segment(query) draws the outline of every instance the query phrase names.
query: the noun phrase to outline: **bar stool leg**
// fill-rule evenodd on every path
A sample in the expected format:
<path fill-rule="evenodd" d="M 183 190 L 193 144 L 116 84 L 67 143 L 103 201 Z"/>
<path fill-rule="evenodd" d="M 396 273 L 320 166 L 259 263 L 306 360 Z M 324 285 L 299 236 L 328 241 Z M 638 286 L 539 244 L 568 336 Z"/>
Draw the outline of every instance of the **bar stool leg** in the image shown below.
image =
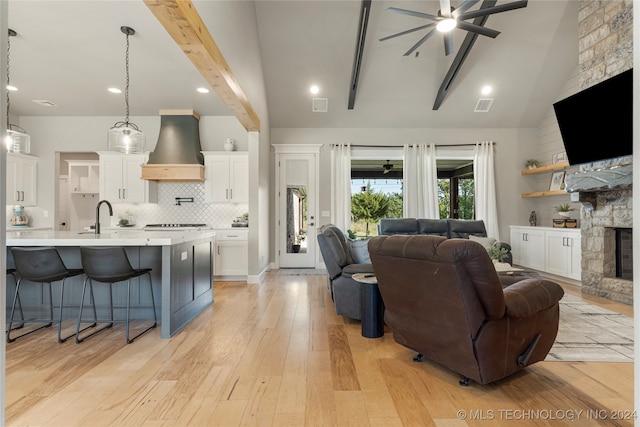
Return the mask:
<path fill-rule="evenodd" d="M 23 328 L 25 324 L 24 319 L 24 314 L 21 302 L 19 295 L 17 297 L 17 302 L 20 312 L 21 321 L 19 325 L 9 329 L 14 330 L 15 330 Z M 6 274 L 12 276 L 13 278 L 14 284 L 18 285 L 16 284 L 18 279 L 14 272 Z"/>
<path fill-rule="evenodd" d="M 97 313 L 96 309 L 92 283 L 91 279 L 87 277 L 84 282 L 83 287 L 77 324 L 75 336 L 75 341 L 77 345 L 82 342 L 86 339 L 104 330 L 113 326 L 113 317 L 111 322 L 101 328 L 96 330 L 80 339 L 79 333 L 84 331 L 90 328 L 97 326 Z M 86 292 L 87 282 L 89 282 L 90 294 L 90 300 L 92 303 L 94 315 L 94 319 L 92 324 L 82 329 L 80 329 L 85 296 Z"/>
<path fill-rule="evenodd" d="M 13 319 L 15 312 L 16 301 L 19 301 L 19 288 L 22 281 L 22 276 L 16 283 L 16 289 L 13 301 L 11 313 L 7 330 L 7 334 L 6 338 L 8 343 L 14 342 L 15 340 L 19 338 L 37 331 L 44 328 L 52 326 L 53 322 L 53 305 L 51 289 L 51 283 L 49 283 L 50 304 L 51 322 L 22 334 L 13 338 L 9 337 L 12 330 Z M 24 323 L 24 316 L 23 321 Z"/>
<path fill-rule="evenodd" d="M 126 329 L 126 336 L 127 344 L 129 344 L 139 337 L 157 326 L 157 317 L 156 313 L 155 300 L 153 294 L 153 287 L 150 273 L 147 273 L 149 281 L 151 294 L 153 314 L 154 314 L 154 323 L 143 331 L 138 334 L 133 338 L 129 339 L 130 305 L 130 300 L 131 296 L 130 292 L 131 288 L 130 283 L 131 279 L 128 280 L 128 291 L 127 306 Z"/>

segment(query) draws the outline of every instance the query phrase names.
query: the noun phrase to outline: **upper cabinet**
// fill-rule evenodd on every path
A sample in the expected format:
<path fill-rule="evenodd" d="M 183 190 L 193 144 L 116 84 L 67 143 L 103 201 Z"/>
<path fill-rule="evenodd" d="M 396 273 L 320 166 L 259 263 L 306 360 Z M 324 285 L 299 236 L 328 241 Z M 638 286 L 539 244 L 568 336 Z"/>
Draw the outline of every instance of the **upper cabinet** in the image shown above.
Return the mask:
<path fill-rule="evenodd" d="M 113 203 L 157 203 L 157 186 L 155 182 L 141 179 L 142 165 L 148 161 L 149 153 L 137 154 L 123 154 L 116 152 L 99 152 L 99 188 L 100 198 L 105 199 Z"/>
<path fill-rule="evenodd" d="M 17 204 L 25 206 L 32 206 L 36 204 L 37 194 L 36 190 L 37 186 L 37 157 L 21 154 L 7 153 L 6 164 L 7 169 L 6 174 L 7 185 L 6 194 L 6 204 Z"/>
<path fill-rule="evenodd" d="M 203 152 L 205 161 L 205 202 L 210 203 L 225 203 L 244 204 L 248 203 L 248 152 Z"/>

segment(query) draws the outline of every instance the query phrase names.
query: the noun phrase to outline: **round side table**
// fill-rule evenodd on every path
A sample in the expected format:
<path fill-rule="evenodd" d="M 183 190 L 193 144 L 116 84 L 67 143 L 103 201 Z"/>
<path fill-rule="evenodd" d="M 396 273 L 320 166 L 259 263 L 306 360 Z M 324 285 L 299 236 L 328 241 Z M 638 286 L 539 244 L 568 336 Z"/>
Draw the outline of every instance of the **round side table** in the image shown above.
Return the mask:
<path fill-rule="evenodd" d="M 359 273 L 351 275 L 354 280 L 362 284 L 361 294 L 362 316 L 361 315 L 362 336 L 368 338 L 376 338 L 384 336 L 384 305 L 378 287 L 376 276 L 371 273 Z"/>

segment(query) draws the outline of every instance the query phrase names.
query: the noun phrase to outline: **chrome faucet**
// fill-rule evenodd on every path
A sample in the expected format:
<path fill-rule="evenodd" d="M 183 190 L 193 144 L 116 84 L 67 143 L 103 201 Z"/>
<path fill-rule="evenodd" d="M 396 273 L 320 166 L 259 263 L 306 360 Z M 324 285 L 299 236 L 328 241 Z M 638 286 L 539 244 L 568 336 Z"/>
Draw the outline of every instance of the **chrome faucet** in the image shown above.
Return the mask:
<path fill-rule="evenodd" d="M 109 209 L 109 215 L 113 217 L 113 211 L 112 206 L 109 201 L 105 200 L 100 200 L 102 201 L 99 201 L 96 207 L 96 220 L 94 228 L 95 228 L 95 234 L 100 234 L 100 229 L 99 214 L 100 208 L 103 203 L 106 203 Z"/>

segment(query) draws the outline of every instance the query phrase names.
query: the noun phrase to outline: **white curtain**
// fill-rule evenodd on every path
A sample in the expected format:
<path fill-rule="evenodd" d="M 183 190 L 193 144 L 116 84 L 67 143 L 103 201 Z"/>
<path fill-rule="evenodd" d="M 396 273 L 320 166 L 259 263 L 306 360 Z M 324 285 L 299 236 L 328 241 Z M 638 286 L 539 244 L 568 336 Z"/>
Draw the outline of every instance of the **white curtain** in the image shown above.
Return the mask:
<path fill-rule="evenodd" d="M 436 151 L 435 144 L 421 144 L 411 145 L 405 144 L 403 148 L 404 159 L 403 162 L 403 184 L 404 188 L 403 203 L 404 216 L 411 218 L 424 218 L 439 219 L 437 171 L 436 160 Z"/>
<path fill-rule="evenodd" d="M 474 158 L 474 174 L 475 196 L 475 218 L 483 220 L 487 231 L 487 235 L 500 241 L 497 213 L 496 194 L 494 168 L 494 142 L 486 141 L 476 143 Z"/>
<path fill-rule="evenodd" d="M 331 213 L 332 223 L 345 232 L 350 228 L 351 220 L 351 148 L 349 144 L 334 144 L 331 149 Z"/>

